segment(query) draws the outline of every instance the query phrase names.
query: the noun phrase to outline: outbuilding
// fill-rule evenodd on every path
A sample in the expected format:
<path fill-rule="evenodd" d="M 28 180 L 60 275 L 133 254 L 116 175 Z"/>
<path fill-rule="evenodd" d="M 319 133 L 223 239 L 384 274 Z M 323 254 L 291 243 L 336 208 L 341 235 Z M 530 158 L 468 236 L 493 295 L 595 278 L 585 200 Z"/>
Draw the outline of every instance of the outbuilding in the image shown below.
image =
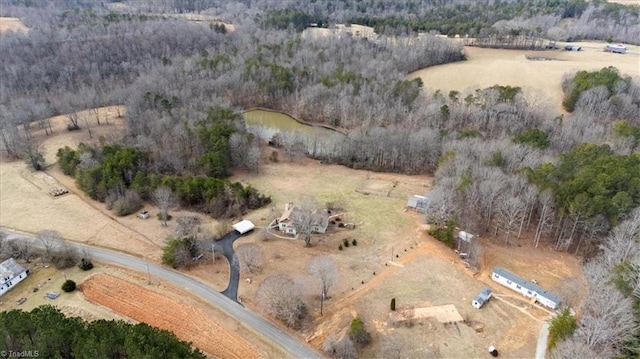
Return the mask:
<path fill-rule="evenodd" d="M 604 51 L 608 52 L 619 53 L 617 54 L 622 54 L 626 53 L 626 49 L 625 45 L 621 44 L 609 44 L 605 47 Z"/>
<path fill-rule="evenodd" d="M 515 291 L 520 293 L 526 297 L 535 299 L 535 301 L 552 309 L 556 309 L 560 302 L 560 298 L 555 294 L 546 290 L 531 282 L 525 280 L 499 267 L 495 267 L 491 279 Z"/>
<path fill-rule="evenodd" d="M 232 228 L 241 234 L 241 235 L 246 233 L 254 229 L 256 227 L 255 226 L 251 221 L 247 220 L 243 220 L 233 225 L 232 224 Z"/>
<path fill-rule="evenodd" d="M 472 306 L 477 309 L 480 309 L 485 303 L 489 301 L 492 296 L 492 290 L 488 288 L 484 288 L 472 301 Z"/>
<path fill-rule="evenodd" d="M 14 258 L 10 258 L 0 264 L 0 296 L 4 295 L 7 292 L 14 287 L 28 276 L 30 270 L 15 262 Z"/>
<path fill-rule="evenodd" d="M 425 213 L 429 204 L 429 198 L 424 196 L 418 195 L 413 195 L 409 197 L 407 201 L 406 208 L 415 210 L 416 211 L 420 213 Z"/>

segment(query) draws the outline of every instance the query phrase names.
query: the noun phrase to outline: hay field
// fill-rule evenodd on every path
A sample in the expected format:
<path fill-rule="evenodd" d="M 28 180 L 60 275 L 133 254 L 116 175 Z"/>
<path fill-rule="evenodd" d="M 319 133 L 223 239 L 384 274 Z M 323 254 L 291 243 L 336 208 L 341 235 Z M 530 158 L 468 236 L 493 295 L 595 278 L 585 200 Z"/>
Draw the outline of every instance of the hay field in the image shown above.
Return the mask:
<path fill-rule="evenodd" d="M 19 32 L 26 33 L 30 30 L 22 22 L 19 18 L 7 17 L 0 17 L 0 35 L 9 32 Z"/>
<path fill-rule="evenodd" d="M 466 47 L 467 61 L 430 67 L 409 74 L 409 79 L 422 78 L 425 89 L 440 90 L 447 94 L 450 90 L 463 91 L 489 87 L 497 84 L 522 87 L 526 95 L 550 104 L 558 113 L 562 112 L 561 103 L 562 95 L 561 82 L 564 75 L 583 70 L 597 70 L 609 66 L 615 66 L 622 73 L 640 80 L 640 46 L 627 45 L 629 53 L 622 55 L 604 52 L 605 43 L 595 42 L 576 42 L 571 44 L 581 46 L 583 50 L 578 52 L 560 50 L 544 51 L 509 50 Z M 549 60 L 530 60 L 526 57 L 545 58 Z"/>

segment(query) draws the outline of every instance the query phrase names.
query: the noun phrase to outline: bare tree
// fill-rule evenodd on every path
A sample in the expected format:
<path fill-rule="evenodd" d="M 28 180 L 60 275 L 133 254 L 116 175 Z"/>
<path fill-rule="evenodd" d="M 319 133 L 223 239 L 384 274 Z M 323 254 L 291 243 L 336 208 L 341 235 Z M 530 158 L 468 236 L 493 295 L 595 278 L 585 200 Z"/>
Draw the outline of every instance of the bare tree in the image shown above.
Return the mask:
<path fill-rule="evenodd" d="M 158 207 L 160 211 L 160 218 L 163 222 L 163 226 L 167 226 L 167 221 L 169 216 L 168 211 L 173 203 L 173 194 L 171 189 L 165 186 L 159 186 L 154 192 L 154 196 L 155 202 Z"/>
<path fill-rule="evenodd" d="M 198 217 L 187 215 L 181 216 L 176 219 L 176 223 L 175 236 L 178 238 L 196 238 L 198 227 L 200 220 Z"/>
<path fill-rule="evenodd" d="M 510 197 L 503 199 L 499 206 L 498 218 L 500 225 L 504 230 L 505 244 L 509 244 L 512 232 L 517 228 L 517 224 L 521 219 L 524 214 L 524 203 L 517 197 L 508 196 Z M 498 230 L 498 226 L 496 226 L 496 234 Z"/>
<path fill-rule="evenodd" d="M 320 314 L 322 315 L 323 309 L 323 303 L 325 299 L 329 299 L 329 290 L 336 281 L 338 277 L 338 271 L 332 259 L 328 255 L 323 255 L 313 259 L 308 266 L 309 273 L 319 278 L 322 285 Z"/>
<path fill-rule="evenodd" d="M 260 246 L 254 243 L 244 243 L 239 245 L 235 252 L 240 262 L 241 267 L 243 271 L 247 271 L 250 273 L 259 273 L 262 271 L 264 264 L 264 258 L 263 251 Z"/>
<path fill-rule="evenodd" d="M 385 335 L 382 341 L 378 358 L 385 359 L 400 359 L 406 357 L 406 353 L 403 353 L 403 344 L 402 337 L 396 332 L 392 332 L 386 335 Z"/>
<path fill-rule="evenodd" d="M 257 294 L 258 301 L 265 312 L 276 317 L 290 327 L 298 330 L 301 326 L 303 321 L 307 315 L 307 307 L 302 298 L 302 285 L 289 276 L 283 274 L 279 274 L 267 278 L 259 287 Z"/>
<path fill-rule="evenodd" d="M 59 232 L 52 230 L 44 230 L 37 232 L 36 237 L 42 244 L 45 250 L 43 261 L 46 266 L 51 260 L 53 252 L 56 251 L 57 247 L 60 246 L 63 241 L 63 239 Z"/>
<path fill-rule="evenodd" d="M 300 204 L 295 205 L 295 209 L 291 212 L 291 221 L 297 232 L 303 239 L 308 248 L 311 244 L 311 235 L 314 231 L 314 227 L 321 222 L 322 219 L 318 205 L 311 198 L 303 199 Z"/>
<path fill-rule="evenodd" d="M 343 335 L 341 339 L 338 340 L 335 335 L 332 335 L 327 338 L 323 344 L 323 350 L 330 356 L 335 358 L 346 359 L 356 359 L 358 355 L 357 351 L 353 342 L 347 335 Z"/>

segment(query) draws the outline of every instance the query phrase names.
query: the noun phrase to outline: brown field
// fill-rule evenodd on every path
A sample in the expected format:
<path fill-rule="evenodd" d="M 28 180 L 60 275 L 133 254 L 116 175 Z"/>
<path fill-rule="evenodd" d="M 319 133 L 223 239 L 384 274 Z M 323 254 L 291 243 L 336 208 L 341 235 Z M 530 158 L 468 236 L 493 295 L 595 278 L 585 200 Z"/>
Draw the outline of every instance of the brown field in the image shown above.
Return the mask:
<path fill-rule="evenodd" d="M 81 289 L 85 297 L 90 301 L 111 309 L 126 316 L 159 328 L 169 330 L 181 339 L 193 343 L 193 345 L 212 356 L 220 358 L 256 358 L 269 356 L 269 354 L 260 352 L 254 344 L 250 343 L 244 333 L 234 322 L 217 311 L 211 309 L 184 295 L 184 291 L 171 286 L 166 286 L 154 290 L 107 274 L 96 274 L 85 280 L 82 284 Z"/>
<path fill-rule="evenodd" d="M 18 32 L 27 33 L 29 30 L 22 22 L 19 18 L 7 17 L 0 17 L 0 35 L 9 32 Z"/>
<path fill-rule="evenodd" d="M 583 50 L 578 52 L 560 50 L 542 51 L 508 50 L 465 47 L 467 61 L 431 67 L 411 73 L 408 78 L 422 78 L 425 88 L 443 91 L 445 94 L 452 90 L 463 92 L 497 85 L 520 86 L 530 98 L 536 99 L 535 101 L 549 104 L 558 112 L 562 111 L 561 105 L 562 93 L 561 83 L 564 76 L 581 70 L 597 70 L 609 66 L 616 66 L 622 74 L 629 75 L 640 80 L 640 46 L 627 45 L 629 53 L 622 55 L 604 52 L 605 43 L 595 42 L 576 42 L 571 44 L 581 46 Z M 526 58 L 545 58 L 549 60 L 530 60 Z M 565 43 L 557 45 L 563 49 Z"/>

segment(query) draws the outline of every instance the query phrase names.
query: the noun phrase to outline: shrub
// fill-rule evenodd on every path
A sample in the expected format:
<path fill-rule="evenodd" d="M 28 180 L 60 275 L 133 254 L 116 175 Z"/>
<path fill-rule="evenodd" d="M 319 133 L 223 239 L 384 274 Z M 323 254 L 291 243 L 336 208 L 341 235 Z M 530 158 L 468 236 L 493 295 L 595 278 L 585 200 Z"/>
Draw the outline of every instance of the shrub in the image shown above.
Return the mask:
<path fill-rule="evenodd" d="M 118 216 L 125 216 L 134 213 L 144 206 L 140 197 L 137 192 L 131 190 L 127 190 L 124 196 L 120 196 L 113 202 L 112 207 L 114 213 Z"/>
<path fill-rule="evenodd" d="M 355 239 L 353 239 L 352 244 L 353 246 L 357 246 L 357 240 Z"/>
<path fill-rule="evenodd" d="M 343 243 L 345 247 L 349 247 L 350 244 L 349 243 L 348 239 L 344 239 Z"/>
<path fill-rule="evenodd" d="M 547 345 L 548 349 L 552 349 L 557 343 L 570 336 L 571 336 L 577 327 L 577 323 L 576 319 L 572 316 L 569 309 L 565 308 L 555 317 L 551 321 L 549 331 L 548 341 Z"/>
<path fill-rule="evenodd" d="M 366 329 L 364 323 L 360 317 L 357 317 L 352 320 L 349 331 L 349 337 L 356 343 L 361 347 L 364 347 L 371 343 L 372 338 L 370 333 Z"/>
<path fill-rule="evenodd" d="M 86 271 L 91 270 L 93 267 L 92 261 L 89 259 L 82 258 L 81 262 L 78 265 L 78 266 L 81 270 Z"/>
<path fill-rule="evenodd" d="M 69 292 L 73 292 L 76 288 L 76 284 L 73 280 L 67 279 L 63 284 L 61 288 L 63 291 L 69 293 Z"/>
<path fill-rule="evenodd" d="M 341 252 L 343 249 L 343 247 L 341 243 L 338 248 Z"/>
<path fill-rule="evenodd" d="M 396 299 L 394 298 L 392 298 L 390 305 L 390 307 L 391 311 L 395 311 L 396 309 Z"/>
<path fill-rule="evenodd" d="M 453 248 L 455 247 L 455 244 L 453 236 L 455 227 L 455 221 L 451 219 L 447 221 L 445 226 L 437 226 L 429 230 L 428 233 L 430 235 L 442 242 L 446 244 L 448 247 Z"/>

